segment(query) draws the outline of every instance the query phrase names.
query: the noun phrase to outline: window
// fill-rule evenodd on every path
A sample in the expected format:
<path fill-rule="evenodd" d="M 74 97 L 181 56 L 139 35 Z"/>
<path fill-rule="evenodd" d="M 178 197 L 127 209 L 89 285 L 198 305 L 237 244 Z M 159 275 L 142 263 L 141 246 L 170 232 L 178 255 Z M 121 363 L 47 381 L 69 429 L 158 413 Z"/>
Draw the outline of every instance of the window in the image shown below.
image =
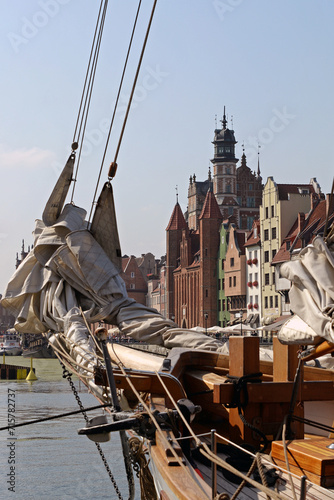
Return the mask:
<path fill-rule="evenodd" d="M 289 250 L 291 246 L 291 243 L 289 239 L 287 242 L 286 240 L 286 250 Z"/>
<path fill-rule="evenodd" d="M 233 215 L 234 212 L 233 207 L 229 207 L 228 210 L 228 215 Z"/>
<path fill-rule="evenodd" d="M 278 308 L 278 297 L 276 294 L 275 299 L 275 307 Z"/>
<path fill-rule="evenodd" d="M 236 284 L 236 276 L 234 276 L 233 279 L 233 285 L 235 288 Z"/>
<path fill-rule="evenodd" d="M 232 278 L 230 275 L 229 280 L 229 287 L 232 287 Z"/>
<path fill-rule="evenodd" d="M 135 273 L 133 272 L 131 272 L 131 278 L 134 278 L 135 277 Z"/>
<path fill-rule="evenodd" d="M 265 276 L 265 285 L 269 285 L 269 273 L 266 273 Z"/>
<path fill-rule="evenodd" d="M 264 256 L 264 258 L 265 262 L 269 262 L 269 251 L 265 251 Z"/>
<path fill-rule="evenodd" d="M 221 311 L 221 300 L 218 300 L 218 311 Z"/>
<path fill-rule="evenodd" d="M 265 296 L 264 301 L 264 306 L 267 310 L 268 306 L 268 298 L 269 297 Z"/>
<path fill-rule="evenodd" d="M 132 282 L 130 285 L 130 289 L 135 289 L 135 286 Z"/>
<path fill-rule="evenodd" d="M 258 274 L 256 271 L 255 276 L 255 281 L 258 281 Z"/>
<path fill-rule="evenodd" d="M 251 208 L 255 207 L 255 198 L 253 197 L 247 197 L 247 207 L 251 207 Z"/>
<path fill-rule="evenodd" d="M 232 185 L 228 184 L 226 186 L 226 193 L 231 193 L 231 186 Z"/>
<path fill-rule="evenodd" d="M 225 299 L 223 299 L 222 302 L 222 310 L 225 311 Z"/>
<path fill-rule="evenodd" d="M 272 275 L 272 283 L 275 284 L 275 272 L 273 272 Z"/>
<path fill-rule="evenodd" d="M 272 260 L 274 258 L 277 252 L 277 250 L 275 249 L 273 250 L 272 251 Z"/>
<path fill-rule="evenodd" d="M 226 289 L 225 288 L 225 278 L 223 278 L 222 281 L 222 290 Z"/>
<path fill-rule="evenodd" d="M 272 230 L 272 239 L 276 239 L 276 227 L 273 227 Z"/>
<path fill-rule="evenodd" d="M 251 230 L 253 225 L 254 217 L 250 216 L 247 216 L 247 229 L 250 231 Z"/>
<path fill-rule="evenodd" d="M 251 191 L 253 190 L 253 184 L 249 184 L 248 188 L 250 192 Z"/>
<path fill-rule="evenodd" d="M 267 241 L 269 240 L 269 231 L 270 230 L 266 229 L 264 231 L 264 240 Z"/>
<path fill-rule="evenodd" d="M 252 279 L 252 273 L 250 273 L 249 276 L 249 282 L 250 282 L 254 281 Z"/>
<path fill-rule="evenodd" d="M 222 258 L 221 265 L 221 269 L 224 270 L 224 262 L 225 262 Z"/>
<path fill-rule="evenodd" d="M 270 296 L 270 308 L 273 308 L 273 296 Z"/>
<path fill-rule="evenodd" d="M 254 259 L 257 259 L 257 250 L 254 250 Z"/>
<path fill-rule="evenodd" d="M 226 167 L 226 174 L 230 175 L 231 174 L 231 170 L 230 167 Z"/>
<path fill-rule="evenodd" d="M 205 296 L 208 297 L 208 291 L 206 288 L 205 292 Z"/>
<path fill-rule="evenodd" d="M 268 208 L 267 206 L 265 209 L 265 218 L 268 218 L 269 217 Z"/>
<path fill-rule="evenodd" d="M 271 206 L 271 217 L 274 217 L 274 206 Z"/>
<path fill-rule="evenodd" d="M 234 267 L 234 258 L 230 258 L 230 267 Z"/>

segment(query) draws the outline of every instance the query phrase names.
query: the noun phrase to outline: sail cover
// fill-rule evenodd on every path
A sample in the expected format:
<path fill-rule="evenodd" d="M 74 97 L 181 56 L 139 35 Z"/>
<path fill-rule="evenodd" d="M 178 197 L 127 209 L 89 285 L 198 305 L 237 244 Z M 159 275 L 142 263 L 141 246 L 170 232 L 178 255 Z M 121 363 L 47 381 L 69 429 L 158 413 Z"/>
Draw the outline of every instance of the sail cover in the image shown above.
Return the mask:
<path fill-rule="evenodd" d="M 47 226 L 41 221 L 37 220 L 34 235 L 34 247 L 18 268 L 7 286 L 2 303 L 16 319 L 15 328 L 21 333 L 66 332 L 73 331 L 71 318 L 82 325 L 85 321 L 77 319 L 81 309 L 87 322 L 91 323 L 101 321 L 118 326 L 122 333 L 135 339 L 169 347 L 183 347 L 215 350 L 219 348 L 225 349 L 223 343 L 204 334 L 179 328 L 173 321 L 165 318 L 157 311 L 140 304 L 127 296 L 126 287 L 117 267 L 110 259 L 101 246 L 87 229 L 86 214 L 85 210 L 72 204 L 67 204 L 56 221 L 52 226 Z"/>
<path fill-rule="evenodd" d="M 294 326 L 290 331 L 290 337 L 293 342 L 293 329 L 295 330 L 299 343 L 303 343 L 301 333 L 305 333 L 305 344 L 309 343 L 313 335 L 313 343 L 315 344 L 324 339 L 334 344 L 334 321 L 333 317 L 334 309 L 334 253 L 332 248 L 327 245 L 321 236 L 317 236 L 312 243 L 302 250 L 296 259 L 285 263 L 281 266 L 281 276 L 291 281 L 292 285 L 289 294 L 291 309 L 302 321 L 297 329 L 297 320 L 291 326 L 291 321 L 282 327 L 280 335 L 289 336 L 288 328 Z"/>

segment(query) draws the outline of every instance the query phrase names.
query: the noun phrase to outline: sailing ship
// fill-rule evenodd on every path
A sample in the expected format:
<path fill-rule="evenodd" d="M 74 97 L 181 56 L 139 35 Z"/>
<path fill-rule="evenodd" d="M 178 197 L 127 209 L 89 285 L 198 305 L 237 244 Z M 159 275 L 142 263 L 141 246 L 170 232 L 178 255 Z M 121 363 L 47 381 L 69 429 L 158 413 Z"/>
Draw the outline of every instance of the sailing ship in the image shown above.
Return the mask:
<path fill-rule="evenodd" d="M 86 211 L 72 202 L 64 204 L 72 181 L 78 141 L 73 141 L 71 153 L 45 208 L 42 219 L 36 223 L 34 247 L 18 268 L 8 284 L 2 303 L 16 319 L 15 326 L 18 332 L 42 335 L 48 340 L 61 363 L 78 402 L 78 395 L 70 379 L 69 369 L 79 377 L 107 411 L 103 416 L 89 419 L 85 408 L 79 403 L 87 425 L 77 431 L 95 441 L 118 497 L 123 498 L 98 443 L 108 441 L 110 431 L 120 433 L 129 488 L 129 498 L 134 499 L 133 469 L 140 476 L 141 499 L 181 500 L 226 499 L 334 499 L 334 444 L 331 411 L 318 410 L 334 402 L 334 370 L 306 365 L 309 361 L 334 349 L 332 321 L 334 294 L 332 290 L 334 262 L 331 239 L 319 239 L 312 261 L 312 251 L 303 254 L 298 261 L 305 263 L 304 278 L 308 267 L 317 271 L 300 285 L 301 269 L 286 266 L 286 274 L 294 284 L 292 300 L 299 326 L 290 323 L 282 327 L 288 338 L 274 338 L 273 361 L 262 359 L 258 336 L 231 336 L 226 343 L 199 332 L 183 329 L 156 311 L 137 303 L 128 297 L 121 273 L 121 254 L 113 195 L 112 181 L 116 173 L 116 153 L 100 196 L 94 206 L 94 215 L 86 220 Z M 166 356 L 140 351 L 132 346 L 108 342 L 106 326 L 92 327 L 99 322 L 118 327 L 124 336 L 166 349 Z M 149 30 L 156 1 L 148 26 Z"/>

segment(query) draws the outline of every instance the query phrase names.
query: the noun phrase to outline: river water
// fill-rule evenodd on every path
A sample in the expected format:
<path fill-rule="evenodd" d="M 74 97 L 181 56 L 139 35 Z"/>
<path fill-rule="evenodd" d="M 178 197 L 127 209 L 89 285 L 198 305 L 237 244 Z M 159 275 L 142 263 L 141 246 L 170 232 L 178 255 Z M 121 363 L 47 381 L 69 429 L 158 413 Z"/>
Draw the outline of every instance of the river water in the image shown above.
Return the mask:
<path fill-rule="evenodd" d="M 37 500 L 112 499 L 118 498 L 94 443 L 85 436 L 77 435 L 77 429 L 86 426 L 82 414 L 59 419 L 17 428 L 13 430 L 0 431 L 0 499 L 11 499 Z M 6 426 L 8 419 L 15 418 L 16 424 L 27 421 L 78 410 L 78 406 L 67 380 L 62 378 L 62 370 L 57 359 L 34 359 L 33 363 L 38 380 L 33 382 L 21 381 L 0 381 L 0 427 Z M 118 433 L 113 433 L 110 441 L 101 445 L 111 470 L 124 499 L 128 499 L 128 491 L 124 468 L 120 441 Z M 74 382 L 84 406 L 95 406 L 99 403 L 87 390 L 82 383 L 73 377 Z M 20 357 L 6 357 L 6 363 L 30 367 L 30 360 Z M 136 483 L 136 500 L 140 500 L 140 492 Z M 97 410 L 88 414 L 90 416 L 101 414 L 102 410 Z"/>

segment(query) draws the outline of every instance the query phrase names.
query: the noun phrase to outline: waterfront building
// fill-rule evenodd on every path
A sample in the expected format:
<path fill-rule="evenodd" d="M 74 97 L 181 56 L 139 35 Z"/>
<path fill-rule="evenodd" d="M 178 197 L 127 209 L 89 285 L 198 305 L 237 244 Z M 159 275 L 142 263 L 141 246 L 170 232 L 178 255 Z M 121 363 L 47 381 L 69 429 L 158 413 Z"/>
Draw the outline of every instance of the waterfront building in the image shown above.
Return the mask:
<path fill-rule="evenodd" d="M 230 321 L 230 316 L 228 299 L 225 292 L 225 264 L 229 233 L 229 222 L 224 220 L 221 225 L 220 232 L 220 240 L 217 263 L 217 284 L 218 292 L 217 290 L 218 298 L 217 325 L 221 327 L 225 327 Z"/>
<path fill-rule="evenodd" d="M 276 278 L 275 269 L 271 264 L 282 244 L 285 237 L 295 221 L 298 212 L 308 213 L 315 199 L 321 199 L 321 189 L 315 178 L 311 179 L 309 184 L 276 184 L 272 176 L 268 178 L 263 190 L 262 204 L 260 207 L 260 221 L 261 255 L 262 267 L 261 272 L 262 310 L 263 315 L 262 320 L 264 324 L 272 322 L 278 317 L 282 315 L 282 305 L 281 296 L 276 289 Z"/>
<path fill-rule="evenodd" d="M 245 251 L 246 233 L 237 229 L 235 225 L 231 224 L 229 228 L 228 244 L 227 246 L 224 270 L 225 274 L 225 294 L 228 300 L 228 303 L 231 320 L 239 318 L 243 321 L 247 318 L 246 299 L 246 260 Z"/>
<path fill-rule="evenodd" d="M 246 281 L 247 285 L 246 290 L 246 297 L 247 311 L 248 313 L 246 322 L 253 327 L 258 327 L 260 324 L 260 319 L 262 316 L 261 293 L 261 249 L 260 226 L 260 220 L 253 221 L 252 229 L 248 236 L 245 244 L 246 270 Z"/>
<path fill-rule="evenodd" d="M 326 198 L 322 199 L 311 197 L 311 210 L 306 214 L 302 212 L 298 213 L 295 221 L 285 237 L 279 250 L 272 261 L 275 271 L 275 275 L 276 291 L 282 296 L 282 314 L 291 314 L 290 308 L 289 293 L 291 285 L 290 281 L 285 278 L 281 277 L 280 272 L 281 265 L 285 262 L 297 258 L 301 250 L 311 243 L 317 235 L 325 236 L 324 234 L 330 227 L 334 220 L 334 203 L 330 203 L 330 196 L 326 194 Z"/>
<path fill-rule="evenodd" d="M 213 192 L 209 189 L 206 196 L 201 213 L 198 218 L 198 230 L 189 228 L 182 213 L 179 203 L 177 202 L 166 230 L 166 283 L 167 305 L 167 317 L 175 320 L 178 325 L 184 328 L 199 326 L 206 328 L 217 325 L 217 258 L 219 246 L 219 231 L 222 220 L 222 216 Z"/>

